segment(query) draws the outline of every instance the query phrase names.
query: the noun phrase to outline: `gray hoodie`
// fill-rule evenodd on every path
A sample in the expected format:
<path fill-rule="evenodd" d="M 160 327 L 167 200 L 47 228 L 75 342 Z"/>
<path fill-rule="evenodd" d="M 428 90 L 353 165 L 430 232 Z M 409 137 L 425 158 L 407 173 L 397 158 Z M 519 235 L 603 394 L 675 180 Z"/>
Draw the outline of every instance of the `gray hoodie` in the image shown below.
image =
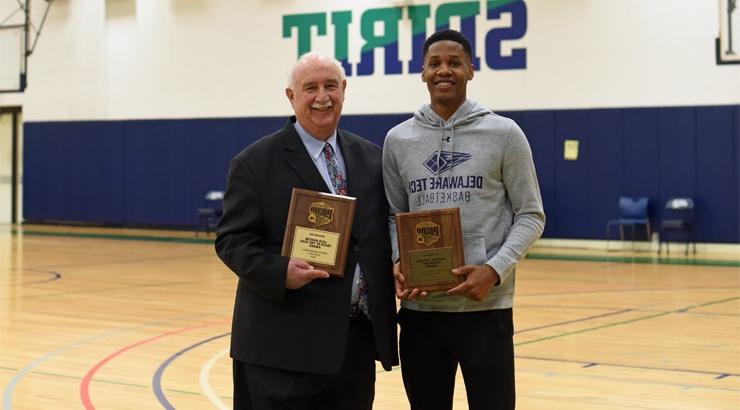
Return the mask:
<path fill-rule="evenodd" d="M 385 189 L 392 213 L 456 207 L 460 208 L 466 264 L 488 264 L 499 274 L 501 281 L 483 301 L 479 302 L 459 296 L 448 295 L 444 292 L 432 292 L 427 298 L 401 302 L 402 306 L 413 310 L 458 312 L 510 308 L 513 304 L 515 266 L 544 230 L 545 217 L 530 148 L 523 132 L 513 120 L 500 116 L 470 100 L 466 101 L 446 122 L 426 104 L 409 119 L 389 130 L 383 146 L 383 170 Z M 394 261 L 398 256 L 395 222 L 392 217 L 390 224 Z"/>

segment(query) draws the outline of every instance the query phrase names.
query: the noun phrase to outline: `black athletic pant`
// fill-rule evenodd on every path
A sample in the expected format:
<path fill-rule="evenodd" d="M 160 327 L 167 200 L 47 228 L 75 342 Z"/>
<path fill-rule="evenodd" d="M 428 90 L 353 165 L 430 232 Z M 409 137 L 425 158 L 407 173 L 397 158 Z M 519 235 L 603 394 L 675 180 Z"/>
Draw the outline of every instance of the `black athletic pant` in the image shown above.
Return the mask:
<path fill-rule="evenodd" d="M 325 409 L 348 410 L 370 410 L 374 399 L 375 369 L 375 346 L 371 323 L 361 314 L 359 318 L 351 320 L 345 357 L 343 364 L 337 373 L 328 375 L 289 371 L 250 364 L 233 360 L 234 399 L 233 408 L 242 410 L 304 410 Z M 296 340 L 295 348 L 300 349 L 300 340 Z"/>
<path fill-rule="evenodd" d="M 515 408 L 515 394 L 512 309 L 457 313 L 439 312 L 424 312 L 403 309 L 399 311 L 401 364 L 403 380 L 412 410 L 451 410 L 456 373 L 459 362 L 465 384 L 469 410 L 509 410 Z"/>

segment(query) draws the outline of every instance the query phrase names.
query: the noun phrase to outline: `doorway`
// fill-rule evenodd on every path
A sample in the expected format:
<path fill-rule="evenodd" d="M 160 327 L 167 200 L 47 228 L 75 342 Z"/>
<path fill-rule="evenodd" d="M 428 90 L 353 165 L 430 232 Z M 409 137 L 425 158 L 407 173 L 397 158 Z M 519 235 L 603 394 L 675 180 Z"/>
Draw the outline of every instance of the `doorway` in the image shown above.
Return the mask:
<path fill-rule="evenodd" d="M 22 119 L 21 107 L 17 106 L 10 107 L 0 107 L 0 224 L 16 224 L 22 221 Z"/>

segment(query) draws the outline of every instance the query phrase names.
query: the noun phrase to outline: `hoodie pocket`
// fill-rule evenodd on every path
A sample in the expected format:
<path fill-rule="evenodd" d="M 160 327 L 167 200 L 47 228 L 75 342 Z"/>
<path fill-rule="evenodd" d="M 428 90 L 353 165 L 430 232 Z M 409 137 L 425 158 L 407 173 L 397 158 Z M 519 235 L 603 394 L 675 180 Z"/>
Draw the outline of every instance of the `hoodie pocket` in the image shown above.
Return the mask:
<path fill-rule="evenodd" d="M 488 260 L 486 253 L 485 235 L 479 233 L 464 233 L 463 236 L 464 247 L 465 265 L 480 265 L 484 263 Z"/>

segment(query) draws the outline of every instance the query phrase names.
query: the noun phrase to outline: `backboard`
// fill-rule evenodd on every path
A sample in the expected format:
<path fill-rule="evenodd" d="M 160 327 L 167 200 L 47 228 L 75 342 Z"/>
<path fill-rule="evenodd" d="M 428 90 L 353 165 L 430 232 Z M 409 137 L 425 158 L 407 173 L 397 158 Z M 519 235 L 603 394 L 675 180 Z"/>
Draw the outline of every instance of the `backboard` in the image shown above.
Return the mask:
<path fill-rule="evenodd" d="M 26 17 L 27 0 L 0 0 L 0 92 L 19 92 L 24 90 L 26 85 L 26 36 L 27 32 Z"/>
<path fill-rule="evenodd" d="M 740 5 L 740 1 L 736 0 L 719 0 L 720 17 L 719 22 L 720 33 L 716 41 L 716 52 L 717 64 L 740 64 L 740 16 L 740 11 L 738 9 Z"/>

